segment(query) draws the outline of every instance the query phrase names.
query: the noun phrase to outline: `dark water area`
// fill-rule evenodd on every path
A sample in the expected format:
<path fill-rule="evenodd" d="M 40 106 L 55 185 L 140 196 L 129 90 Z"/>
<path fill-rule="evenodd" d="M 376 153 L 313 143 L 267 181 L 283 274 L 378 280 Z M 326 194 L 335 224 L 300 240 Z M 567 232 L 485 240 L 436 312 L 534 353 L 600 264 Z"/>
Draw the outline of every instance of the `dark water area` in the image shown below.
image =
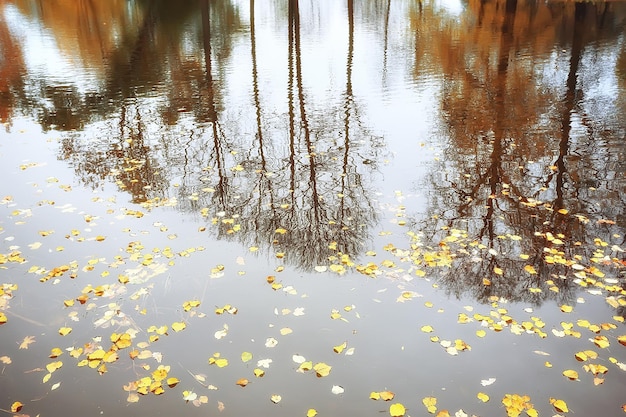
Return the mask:
<path fill-rule="evenodd" d="M 626 201 L 626 2 L 444 1 L 168 1 L 0 1 L 0 406 L 3 414 L 28 416 L 107 415 L 415 416 L 624 415 L 626 408 Z"/>

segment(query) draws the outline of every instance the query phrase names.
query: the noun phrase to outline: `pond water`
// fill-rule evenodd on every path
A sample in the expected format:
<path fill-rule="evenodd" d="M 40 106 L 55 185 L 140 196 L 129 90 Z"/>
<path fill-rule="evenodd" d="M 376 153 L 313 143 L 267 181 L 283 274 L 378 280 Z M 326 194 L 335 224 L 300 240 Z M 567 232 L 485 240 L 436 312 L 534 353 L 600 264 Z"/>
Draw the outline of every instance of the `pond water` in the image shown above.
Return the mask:
<path fill-rule="evenodd" d="M 8 414 L 36 416 L 103 415 L 444 416 L 623 415 L 626 408 L 626 242 L 626 3 L 503 1 L 224 1 L 58 0 L 54 2 L 9 0 L 0 3 L 0 155 L 0 409 Z"/>

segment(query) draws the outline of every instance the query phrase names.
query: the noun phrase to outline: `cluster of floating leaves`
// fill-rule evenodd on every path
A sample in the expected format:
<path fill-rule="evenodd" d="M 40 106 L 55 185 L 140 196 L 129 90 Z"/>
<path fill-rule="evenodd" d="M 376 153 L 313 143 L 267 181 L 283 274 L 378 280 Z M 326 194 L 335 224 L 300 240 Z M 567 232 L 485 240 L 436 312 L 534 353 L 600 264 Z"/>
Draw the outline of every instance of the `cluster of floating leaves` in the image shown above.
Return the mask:
<path fill-rule="evenodd" d="M 80 320 L 79 308 L 101 315 L 93 322 L 97 329 L 117 329 L 105 337 L 94 337 L 80 346 L 56 347 L 50 350 L 49 360 L 43 366 L 43 383 L 51 383 L 50 390 L 59 388 L 61 381 L 54 381 L 55 372 L 64 366 L 63 354 L 70 356 L 77 366 L 91 369 L 104 376 L 112 364 L 122 361 L 131 361 L 145 374 L 123 386 L 129 403 L 138 402 L 143 396 L 161 395 L 180 384 L 180 376 L 172 375 L 171 366 L 163 363 L 163 353 L 153 350 L 160 339 L 185 330 L 196 319 L 206 318 L 199 299 L 186 300 L 180 307 L 184 315 L 177 321 L 153 324 L 141 332 L 131 318 L 133 312 L 146 316 L 148 310 L 138 303 L 128 312 L 122 304 L 108 301 L 122 295 L 137 303 L 150 295 L 152 278 L 164 273 L 179 260 L 203 251 L 203 246 L 175 250 L 170 247 L 147 249 L 140 240 L 133 240 L 122 249 L 123 254 L 109 259 L 94 257 L 83 264 L 73 261 L 49 268 L 33 265 L 27 272 L 36 276 L 42 284 L 55 284 L 64 279 L 74 279 L 106 266 L 99 276 L 106 278 L 115 270 L 120 270 L 115 281 L 98 285 L 86 284 L 74 298 L 64 299 L 62 307 L 68 309 L 68 323 Z M 328 249 L 335 251 L 326 264 L 315 267 L 316 272 L 342 275 L 354 271 L 371 278 L 394 277 L 400 274 L 427 279 L 431 269 L 450 268 L 463 257 L 478 259 L 489 254 L 495 256 L 492 249 L 469 238 L 466 230 L 448 229 L 443 239 L 434 246 L 425 245 L 420 234 L 408 230 L 409 246 L 403 249 L 389 243 L 382 249 L 391 257 L 377 262 L 360 262 L 339 250 L 337 242 L 328 242 Z M 494 297 L 489 311 L 479 312 L 469 306 L 458 314 L 458 325 L 476 325 L 476 336 L 483 339 L 489 331 L 496 333 L 507 330 L 514 335 L 530 335 L 542 339 L 550 337 L 583 337 L 583 331 L 588 332 L 590 344 L 603 352 L 616 343 L 626 346 L 626 335 L 606 336 L 618 327 L 613 323 L 591 323 L 582 319 L 560 322 L 560 328 L 547 329 L 541 318 L 531 315 L 529 319 L 517 319 Z M 545 264 L 566 266 L 574 282 L 591 295 L 604 297 L 608 305 L 615 309 L 626 306 L 626 294 L 616 278 L 606 275 L 606 269 L 618 270 L 624 267 L 623 261 L 609 253 L 624 252 L 621 248 L 598 239 L 592 257 L 587 259 L 582 255 L 568 256 L 558 248 L 566 237 L 545 232 L 542 236 L 546 242 L 542 259 Z M 572 353 L 584 371 L 592 376 L 593 385 L 601 385 L 610 368 L 599 362 L 601 354 L 591 349 Z M 508 416 L 515 417 L 524 413 L 531 417 L 539 415 L 528 395 L 507 394 L 500 400 Z M 336 366 L 294 354 L 295 372 L 322 378 L 328 377 Z M 459 338 L 452 340 L 440 338 L 432 325 L 424 324 L 420 330 L 452 356 L 471 351 L 470 344 Z M 0 287 L 0 326 L 8 322 L 9 304 L 19 286 L 14 283 L 2 283 Z M 253 378 L 263 378 L 273 362 L 272 358 L 257 359 L 249 375 L 243 375 L 233 383 L 244 389 Z M 428 413 L 441 417 L 451 416 L 460 417 L 469 416 L 462 409 L 452 413 L 441 407 L 436 397 L 429 396 L 422 399 L 422 405 Z M 294 287 L 277 278 L 285 266 L 279 266 L 273 275 L 265 277 L 270 290 L 290 295 L 299 294 Z M 0 253 L 0 267 L 26 263 L 27 259 L 17 246 L 6 253 Z M 218 213 L 210 219 L 213 225 L 227 225 L 229 234 L 241 231 L 235 216 Z M 360 317 L 353 304 L 330 310 L 330 320 L 348 321 L 347 315 Z M 103 235 L 82 236 L 80 230 L 72 229 L 64 238 L 74 242 L 104 242 L 107 237 Z M 207 395 L 199 395 L 191 389 L 183 389 L 182 400 L 199 407 L 209 402 Z M 396 399 L 395 392 L 386 389 L 369 392 L 369 398 L 374 401 L 390 402 Z M 231 362 L 223 353 L 215 352 L 207 358 L 207 365 L 222 368 L 229 366 Z M 145 211 L 124 209 L 109 214 L 130 219 L 141 219 L 146 215 Z M 403 303 L 420 298 L 419 294 L 400 285 L 397 301 Z M 355 349 L 346 341 L 329 347 L 337 355 L 354 355 Z M 408 411 L 403 402 L 389 404 L 388 413 L 394 417 L 403 417 Z M 229 304 L 213 308 L 214 315 L 237 315 L 239 308 Z M 153 200 L 142 204 L 147 211 L 160 206 L 176 206 L 176 200 Z M 218 389 L 203 374 L 190 372 L 196 382 L 210 390 Z M 557 413 L 569 413 L 567 402 L 552 397 L 549 402 Z M 210 269 L 209 276 L 215 279 L 225 276 L 225 265 L 217 264 Z M 275 310 L 276 315 L 304 315 L 304 308 Z M 561 372 L 568 381 L 580 381 L 578 370 L 566 369 Z M 226 323 L 213 334 L 216 340 L 227 338 L 230 328 Z M 15 209 L 12 214 L 20 222 L 32 214 L 27 210 Z M 611 356 L 605 359 L 619 370 L 626 371 L 626 365 Z M 244 363 L 254 361 L 253 353 L 245 351 L 237 359 Z M 68 336 L 73 330 L 69 324 L 58 328 L 59 336 Z M 269 336 L 264 344 L 267 349 L 277 346 L 281 341 Z M 534 275 L 538 273 L 535 265 L 526 264 L 523 273 Z M 10 407 L 12 413 L 19 413 L 24 405 L 17 400 Z M 491 401 L 487 392 L 478 392 L 475 397 L 482 402 Z M 343 386 L 333 385 L 330 393 L 340 395 L 345 391 Z M 83 215 L 84 222 L 91 225 L 98 220 L 97 216 Z M 560 308 L 565 315 L 574 311 L 575 306 L 563 304 Z M 272 394 L 268 400 L 278 405 L 282 399 L 281 394 Z M 520 236 L 505 235 L 497 237 L 515 242 L 521 240 Z M 35 337 L 21 341 L 20 349 L 27 349 Z M 39 234 L 42 239 L 54 234 L 54 230 L 41 230 Z M 284 326 L 279 332 L 284 338 L 294 331 Z M 317 410 L 310 408 L 302 411 L 309 417 L 317 415 Z M 158 222 L 153 224 L 161 232 L 168 233 L 167 227 Z M 200 215 L 207 218 L 211 216 L 209 208 L 201 208 Z M 499 277 L 507 272 L 495 266 L 492 272 Z M 280 227 L 274 232 L 280 236 L 290 232 L 286 228 Z M 6 365 L 12 364 L 9 356 L 0 356 L 0 361 Z M 3 204 L 13 206 L 13 197 L 4 197 Z M 372 259 L 378 256 L 373 250 L 364 254 Z M 549 291 L 559 291 L 548 279 Z M 42 245 L 35 241 L 30 247 L 34 251 Z M 622 323 L 624 318 L 616 314 L 613 321 Z M 482 382 L 486 386 L 496 382 L 493 378 Z M 542 288 L 530 287 L 529 292 L 541 292 Z M 431 302 L 425 301 L 424 308 L 435 308 Z M 529 254 L 520 253 L 520 260 L 529 259 Z M 488 278 L 484 278 L 483 286 L 493 285 Z M 275 258 L 282 259 L 284 253 L 278 252 Z M 252 246 L 249 252 L 256 252 L 258 247 Z M 176 234 L 169 234 L 167 238 L 176 239 Z M 579 216 L 577 220 L 584 222 L 589 220 Z M 218 401 L 218 410 L 226 406 Z"/>

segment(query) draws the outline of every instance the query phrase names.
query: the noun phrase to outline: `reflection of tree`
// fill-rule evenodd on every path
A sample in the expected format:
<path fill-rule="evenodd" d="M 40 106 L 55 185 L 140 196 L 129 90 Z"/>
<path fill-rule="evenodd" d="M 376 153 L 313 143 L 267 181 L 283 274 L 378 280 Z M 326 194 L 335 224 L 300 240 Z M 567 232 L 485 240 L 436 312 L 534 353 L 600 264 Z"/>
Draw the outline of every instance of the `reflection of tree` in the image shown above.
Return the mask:
<path fill-rule="evenodd" d="M 598 158 L 597 143 L 604 136 L 619 136 L 619 132 L 597 132 L 590 124 L 592 119 L 584 110 L 584 97 L 579 85 L 580 63 L 586 48 L 594 48 L 586 40 L 590 32 L 606 38 L 619 33 L 619 26 L 610 25 L 609 9 L 584 3 L 554 6 L 553 18 L 565 22 L 570 38 L 553 39 L 570 51 L 563 83 L 547 81 L 542 77 L 550 70 L 543 65 L 546 44 L 537 44 L 534 58 L 529 28 L 542 26 L 546 11 L 518 0 L 508 0 L 500 2 L 469 3 L 475 13 L 464 21 L 470 42 L 458 43 L 451 40 L 461 32 L 452 30 L 440 41 L 446 45 L 454 45 L 449 54 L 442 62 L 446 83 L 442 103 L 451 135 L 451 145 L 445 152 L 445 168 L 441 177 L 433 178 L 432 208 L 438 215 L 439 225 L 425 227 L 433 237 L 441 236 L 451 229 L 468 230 L 468 252 L 443 279 L 448 289 L 455 294 L 470 292 L 479 300 L 487 301 L 491 296 L 538 302 L 548 297 L 571 298 L 576 290 L 571 264 L 581 262 L 593 272 L 591 260 L 597 248 L 594 238 L 610 241 L 609 229 L 580 215 L 615 219 L 623 216 L 623 204 L 620 209 L 599 210 L 596 202 L 605 193 L 624 192 L 624 182 L 610 183 L 604 179 L 615 177 L 619 169 Z M 590 180 L 596 189 L 595 201 L 584 197 L 588 192 Z M 523 272 L 526 265 L 533 266 L 537 273 Z M 599 153 L 614 153 L 618 148 L 606 148 Z M 530 259 L 521 259 L 520 254 L 528 254 Z M 555 74 L 554 79 L 560 81 L 562 74 Z M 580 169 L 586 165 L 597 170 Z M 598 23 L 601 15 L 605 24 Z"/>
<path fill-rule="evenodd" d="M 352 1 L 348 2 L 349 31 L 347 73 L 343 120 L 337 117 L 337 108 L 330 109 L 329 114 L 310 112 L 307 106 L 305 81 L 303 76 L 300 29 L 300 13 L 298 1 L 290 0 L 289 5 L 287 118 L 285 131 L 264 125 L 258 69 L 254 1 L 250 2 L 250 13 L 252 98 L 256 128 L 251 145 L 239 147 L 238 170 L 230 172 L 232 187 L 228 190 L 229 198 L 221 201 L 211 200 L 212 210 L 235 217 L 240 230 L 236 232 L 230 222 L 222 222 L 219 231 L 219 236 L 237 238 L 243 242 L 260 246 L 273 245 L 277 252 L 283 252 L 287 261 L 306 268 L 325 263 L 336 251 L 329 248 L 330 242 L 336 242 L 336 248 L 343 254 L 356 255 L 367 239 L 367 228 L 374 220 L 375 214 L 365 188 L 368 182 L 362 176 L 372 168 L 366 164 L 375 161 L 375 150 L 352 138 L 355 129 L 351 124 L 356 119 L 360 139 L 376 140 L 360 125 L 352 91 L 353 17 Z M 334 122 L 341 123 L 344 133 L 339 132 Z M 221 193 L 213 186 L 213 197 Z M 214 175 L 214 181 L 219 181 L 220 175 Z M 284 229 L 286 233 L 275 233 L 279 229 Z M 222 204 L 226 200 L 233 202 L 228 205 Z"/>
<path fill-rule="evenodd" d="M 8 26 L 4 20 L 4 3 L 0 9 L 0 49 L 1 53 L 0 64 L 0 123 L 10 123 L 17 103 L 15 102 L 25 102 L 24 83 L 23 77 L 24 71 L 24 64 L 23 53 L 19 43 L 11 34 Z"/>

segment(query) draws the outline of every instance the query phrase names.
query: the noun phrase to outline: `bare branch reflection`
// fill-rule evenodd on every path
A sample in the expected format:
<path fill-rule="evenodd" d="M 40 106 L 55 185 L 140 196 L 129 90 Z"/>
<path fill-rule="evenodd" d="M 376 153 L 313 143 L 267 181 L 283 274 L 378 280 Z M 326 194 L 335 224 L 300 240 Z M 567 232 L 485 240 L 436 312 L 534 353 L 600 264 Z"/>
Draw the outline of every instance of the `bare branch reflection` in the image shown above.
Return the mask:
<path fill-rule="evenodd" d="M 427 220 L 421 224 L 429 239 L 445 242 L 451 230 L 463 230 L 467 233 L 461 250 L 466 253 L 441 280 L 448 291 L 458 296 L 468 293 L 484 303 L 499 298 L 539 304 L 547 299 L 570 301 L 575 297 L 578 286 L 575 281 L 594 274 L 593 259 L 597 258 L 598 242 L 611 241 L 610 224 L 616 223 L 623 230 L 625 226 L 623 206 L 600 208 L 597 202 L 612 199 L 615 188 L 626 191 L 622 165 L 605 164 L 606 137 L 620 136 L 618 132 L 602 132 L 585 125 L 587 99 L 582 93 L 578 76 L 581 62 L 596 53 L 584 34 L 595 31 L 606 37 L 617 36 L 620 26 L 613 26 L 610 7 L 581 3 L 566 5 L 544 5 L 537 11 L 530 3 L 514 0 L 491 3 L 479 2 L 469 4 L 475 14 L 464 22 L 468 41 L 460 43 L 452 41 L 458 32 L 448 32 L 441 40 L 442 45 L 455 45 L 442 63 L 447 86 L 442 102 L 451 137 L 440 172 L 431 177 L 431 213 L 438 221 Z M 560 40 L 565 53 L 557 52 L 555 58 L 568 71 L 553 74 L 554 79 L 563 81 L 551 83 L 542 79 L 550 70 L 540 58 L 532 59 L 523 48 L 532 48 L 531 29 L 542 25 L 543 7 L 553 8 L 553 19 L 565 22 L 568 36 Z M 570 267 L 580 262 L 584 263 L 586 274 Z M 606 182 L 621 177 L 620 182 Z M 479 57 L 490 55 L 489 61 Z"/>

